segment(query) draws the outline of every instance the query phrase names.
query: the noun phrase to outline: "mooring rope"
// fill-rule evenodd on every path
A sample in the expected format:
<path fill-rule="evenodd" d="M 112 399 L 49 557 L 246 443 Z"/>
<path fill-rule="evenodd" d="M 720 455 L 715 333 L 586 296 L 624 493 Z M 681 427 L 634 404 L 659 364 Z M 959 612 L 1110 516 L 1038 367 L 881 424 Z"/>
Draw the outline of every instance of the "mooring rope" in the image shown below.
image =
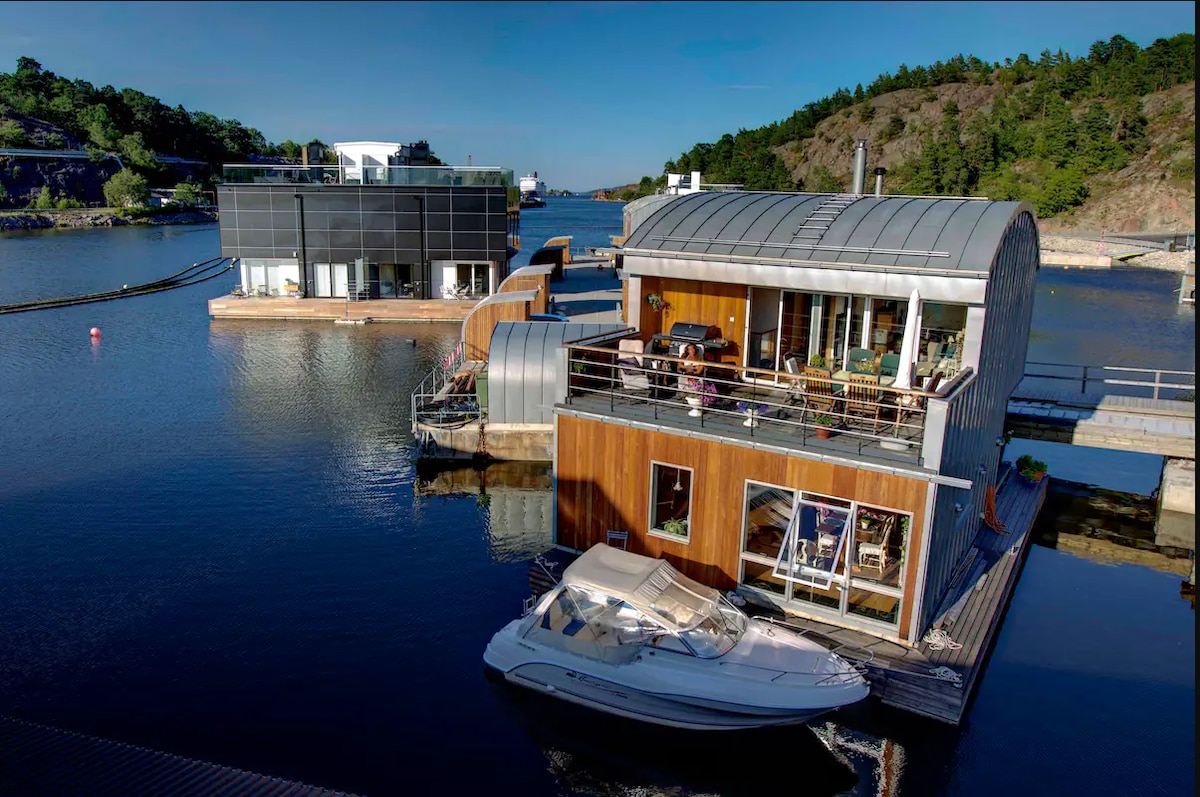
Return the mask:
<path fill-rule="evenodd" d="M 941 629 L 932 628 L 927 631 L 922 640 L 932 650 L 938 651 L 947 649 L 954 650 L 961 649 L 963 645 L 953 640 L 947 632 Z"/>

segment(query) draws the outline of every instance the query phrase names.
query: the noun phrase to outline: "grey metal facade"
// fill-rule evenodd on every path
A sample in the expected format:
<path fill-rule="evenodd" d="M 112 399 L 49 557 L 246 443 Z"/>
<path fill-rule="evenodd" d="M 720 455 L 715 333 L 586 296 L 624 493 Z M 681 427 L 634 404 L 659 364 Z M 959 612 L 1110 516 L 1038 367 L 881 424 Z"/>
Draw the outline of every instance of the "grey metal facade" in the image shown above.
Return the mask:
<path fill-rule="evenodd" d="M 971 546 L 985 506 L 987 486 L 996 482 L 1001 450 L 996 440 L 1003 437 L 1009 396 L 1023 377 L 1032 317 L 1040 245 L 1034 210 L 1023 202 L 1002 235 L 990 265 L 978 367 L 971 384 L 946 404 L 947 412 L 940 468 L 941 474 L 971 480 L 974 485 L 970 492 L 939 485 L 936 493 L 922 605 L 921 629 L 929 626 L 956 567 Z"/>
<path fill-rule="evenodd" d="M 222 184 L 217 191 L 222 256 L 249 259 L 303 260 L 306 290 L 311 296 L 312 263 L 351 263 L 360 258 L 373 263 L 421 264 L 423 277 L 417 279 L 419 290 L 428 294 L 430 260 L 508 262 L 507 229 L 507 189 L 503 186 L 448 187 L 444 186 L 254 184 Z"/>
<path fill-rule="evenodd" d="M 556 400 L 558 360 L 556 353 L 565 342 L 624 329 L 620 324 L 542 322 L 499 322 L 494 329 L 489 346 L 488 369 L 488 423 L 552 424 L 553 420 L 553 406 Z"/>

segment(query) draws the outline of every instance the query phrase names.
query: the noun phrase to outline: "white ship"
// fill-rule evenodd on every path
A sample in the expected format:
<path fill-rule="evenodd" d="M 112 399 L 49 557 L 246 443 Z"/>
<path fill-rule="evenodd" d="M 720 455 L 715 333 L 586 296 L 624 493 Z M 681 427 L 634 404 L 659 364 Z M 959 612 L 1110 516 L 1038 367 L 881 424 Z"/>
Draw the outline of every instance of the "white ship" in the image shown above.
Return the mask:
<path fill-rule="evenodd" d="M 533 173 L 521 177 L 519 182 L 520 198 L 520 208 L 544 207 L 547 190 L 545 182 L 538 178 L 538 174 L 535 170 Z"/>

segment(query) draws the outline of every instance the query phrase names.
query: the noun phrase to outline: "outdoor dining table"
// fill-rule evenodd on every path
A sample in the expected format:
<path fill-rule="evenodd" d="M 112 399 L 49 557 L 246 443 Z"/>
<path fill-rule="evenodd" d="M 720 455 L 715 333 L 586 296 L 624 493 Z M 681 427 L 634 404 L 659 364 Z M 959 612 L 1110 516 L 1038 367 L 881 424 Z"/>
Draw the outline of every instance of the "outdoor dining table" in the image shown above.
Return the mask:
<path fill-rule="evenodd" d="M 850 377 L 852 373 L 866 373 L 864 372 L 853 372 L 843 369 L 833 373 L 831 377 L 833 380 L 847 383 L 851 382 Z M 881 387 L 891 386 L 894 382 L 895 378 L 891 376 L 880 376 L 879 383 Z"/>

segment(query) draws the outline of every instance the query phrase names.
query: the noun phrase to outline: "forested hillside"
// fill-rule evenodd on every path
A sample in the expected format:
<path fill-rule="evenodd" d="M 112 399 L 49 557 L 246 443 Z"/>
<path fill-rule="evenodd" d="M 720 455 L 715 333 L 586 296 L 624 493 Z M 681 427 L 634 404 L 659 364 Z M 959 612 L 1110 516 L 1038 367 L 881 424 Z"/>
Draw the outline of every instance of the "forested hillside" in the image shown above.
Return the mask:
<path fill-rule="evenodd" d="M 1115 227 L 1128 226 L 1121 203 L 1102 201 L 1127 188 L 1141 195 L 1158 190 L 1165 204 L 1159 223 L 1173 211 L 1194 221 L 1195 81 L 1195 35 L 1180 34 L 1143 48 L 1119 35 L 1093 44 L 1086 56 L 1044 51 L 1036 61 L 1024 54 L 993 65 L 962 54 L 930 66 L 900 66 L 894 74 L 884 73 L 865 87 L 860 84 L 808 104 L 780 122 L 723 136 L 716 143 L 700 143 L 664 165 L 664 172 L 700 170 L 706 183 L 743 183 L 748 190 L 848 190 L 854 141 L 866 137 L 871 148 L 871 165 L 888 167 L 887 193 L 975 195 L 1032 201 L 1042 217 L 1073 215 Z M 634 194 L 651 193 L 664 179 L 645 177 Z M 1103 208 L 1088 215 L 1083 204 Z"/>

